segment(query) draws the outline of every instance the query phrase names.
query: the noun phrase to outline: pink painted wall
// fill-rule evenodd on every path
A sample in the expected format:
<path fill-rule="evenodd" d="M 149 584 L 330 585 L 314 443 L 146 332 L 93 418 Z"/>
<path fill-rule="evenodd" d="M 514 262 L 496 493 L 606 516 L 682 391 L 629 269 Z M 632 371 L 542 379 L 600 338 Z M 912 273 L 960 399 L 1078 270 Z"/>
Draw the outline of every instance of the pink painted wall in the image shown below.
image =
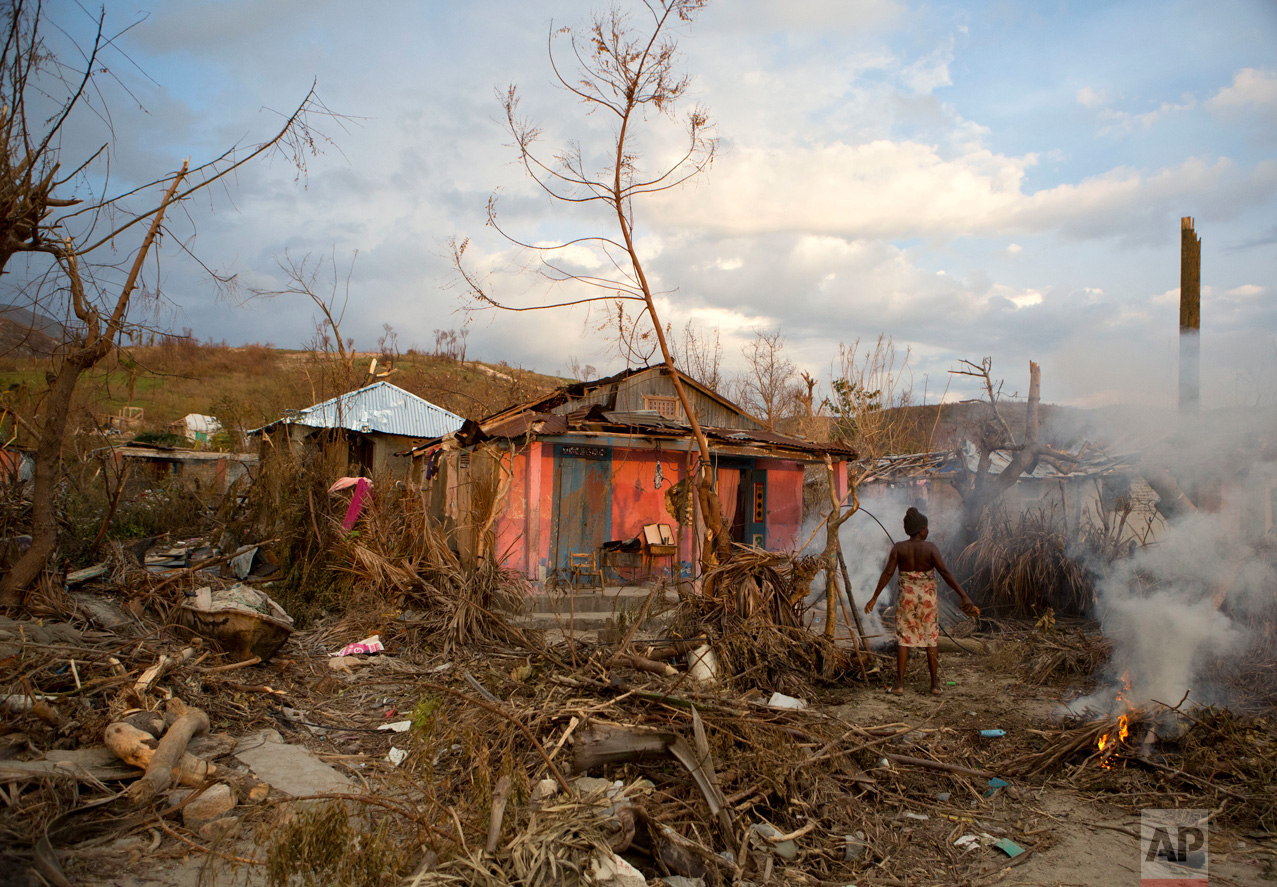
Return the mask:
<path fill-rule="evenodd" d="M 547 563 L 552 530 L 554 477 L 554 447 L 535 442 L 505 460 L 513 474 L 506 507 L 497 522 L 497 552 L 504 555 L 503 566 L 524 571 L 531 579 L 538 579 Z M 696 541 L 692 526 L 679 529 L 676 520 L 665 508 L 665 494 L 669 487 L 690 475 L 698 457 L 693 454 L 614 449 L 611 513 L 612 539 L 636 538 L 645 524 L 660 523 L 672 525 L 681 536 L 682 562 L 689 567 L 697 562 Z M 785 551 L 801 543 L 803 468 L 799 463 L 782 460 L 758 460 L 758 467 L 768 470 L 768 503 L 767 524 L 768 548 Z M 660 490 L 655 487 L 656 463 L 661 463 L 662 479 Z"/>
<path fill-rule="evenodd" d="M 549 550 L 552 540 L 552 522 L 554 506 L 553 498 L 554 484 L 554 446 L 537 443 L 533 445 L 539 454 L 540 470 L 540 483 L 538 491 L 538 545 L 531 559 L 532 565 L 531 575 L 538 578 L 540 568 L 549 566 Z"/>
<path fill-rule="evenodd" d="M 676 526 L 676 520 L 665 508 L 665 492 L 680 479 L 679 466 L 682 459 L 682 454 L 626 450 L 618 449 L 613 450 L 612 538 L 623 540 L 638 536 L 644 525 L 658 523 Z M 660 490 L 654 487 L 657 462 L 661 464 L 662 482 Z"/>
<path fill-rule="evenodd" d="M 791 550 L 802 542 L 798 537 L 802 524 L 802 494 L 804 473 L 801 465 L 791 461 L 759 459 L 756 467 L 767 470 L 767 547 L 771 550 Z"/>

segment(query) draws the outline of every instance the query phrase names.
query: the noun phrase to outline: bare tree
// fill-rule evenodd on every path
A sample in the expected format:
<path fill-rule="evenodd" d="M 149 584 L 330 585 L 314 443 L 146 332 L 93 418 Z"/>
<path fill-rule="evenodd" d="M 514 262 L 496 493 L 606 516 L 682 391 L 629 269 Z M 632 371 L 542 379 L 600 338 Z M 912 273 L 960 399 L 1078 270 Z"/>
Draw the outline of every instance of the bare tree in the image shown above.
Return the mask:
<path fill-rule="evenodd" d="M 831 395 L 822 403 L 834 420 L 834 433 L 856 448 L 861 460 L 870 460 L 881 456 L 914 451 L 920 446 L 929 447 L 929 430 L 921 427 L 921 418 L 911 410 L 913 403 L 912 374 L 909 365 L 911 354 L 907 348 L 902 355 L 898 353 L 891 338 L 882 333 L 870 344 L 863 344 L 859 338 L 850 344 L 840 343 L 837 357 L 831 369 Z"/>
<path fill-rule="evenodd" d="M 635 131 L 669 120 L 690 86 L 690 77 L 679 72 L 675 29 L 691 20 L 709 0 L 643 0 L 638 22 L 616 7 L 595 17 L 589 27 L 552 29 L 549 39 L 549 58 L 559 85 L 613 125 L 613 135 L 604 152 L 586 151 L 578 141 L 569 142 L 557 152 L 542 155 L 538 142 L 543 130 L 520 113 L 520 95 L 512 84 L 502 97 L 506 125 L 527 175 L 550 197 L 583 211 L 600 210 L 615 235 L 587 235 L 551 245 L 522 241 L 499 224 L 495 194 L 488 203 L 488 222 L 507 240 L 539 257 L 541 272 L 551 282 L 572 284 L 585 291 L 581 296 L 547 304 L 516 305 L 498 299 L 464 257 L 469 241 L 453 242 L 453 256 L 467 293 L 477 306 L 523 311 L 572 306 L 602 306 L 614 319 L 618 345 L 627 356 L 659 351 L 699 449 L 700 463 L 698 493 L 708 532 L 702 552 L 704 565 L 716 563 L 730 549 L 713 480 L 708 442 L 678 372 L 669 339 L 657 312 L 656 295 L 637 247 L 635 200 L 680 186 L 709 167 L 718 148 L 706 110 L 695 106 L 682 120 L 681 148 L 673 159 L 647 171 Z M 570 263 L 570 250 L 593 249 L 613 274 L 601 276 L 577 272 Z M 555 46 L 564 46 L 577 68 L 576 77 L 563 72 Z"/>
<path fill-rule="evenodd" d="M 80 48 L 83 63 L 69 68 L 43 41 L 47 12 L 39 3 L 11 0 L 4 5 L 4 42 L 0 62 L 0 262 L 0 272 L 8 271 L 13 257 L 26 254 L 27 292 L 33 307 L 65 318 L 66 337 L 53 362 L 38 411 L 32 514 L 32 545 L 0 582 L 0 605 L 20 605 L 24 590 L 40 575 L 56 546 L 60 462 L 72 397 L 80 378 L 137 327 L 128 316 L 137 293 L 159 294 L 158 280 L 144 281 L 147 253 L 162 234 L 165 211 L 259 156 L 278 149 L 304 169 L 306 154 L 316 147 L 317 134 L 308 127 L 308 115 L 325 112 L 311 90 L 271 137 L 255 145 L 236 147 L 192 169 L 184 162 L 180 169 L 118 195 L 84 190 L 84 172 L 104 163 L 109 145 L 75 159 L 69 172 L 63 168 L 62 136 L 65 123 L 76 113 L 104 113 L 89 100 L 98 94 L 94 79 L 110 72 L 101 57 L 113 47 L 116 36 L 105 33 L 105 12 L 100 12 L 91 44 Z M 113 258 L 136 229 L 144 233 L 130 258 Z M 157 193 L 149 209 L 129 210 L 124 200 Z"/>
<path fill-rule="evenodd" d="M 306 349 L 314 367 L 314 375 L 307 371 L 311 387 L 312 403 L 343 394 L 367 383 L 376 368 L 376 361 L 365 371 L 353 339 L 344 337 L 340 329 L 350 300 L 354 264 L 359 252 L 354 252 L 350 264 L 344 271 L 337 266 L 335 249 L 317 258 L 308 253 L 299 259 L 287 252 L 275 261 L 286 279 L 278 289 L 252 288 L 252 299 L 271 299 L 282 296 L 295 297 L 299 296 L 309 300 L 318 312 L 312 337 Z"/>
<path fill-rule="evenodd" d="M 1043 458 L 1063 463 L 1076 463 L 1077 457 L 1054 448 L 1040 438 L 1039 406 L 1040 402 L 1040 370 L 1038 364 L 1029 362 L 1030 378 L 1023 433 L 1018 439 L 999 408 L 1003 384 L 992 379 L 992 357 L 985 357 L 979 364 L 963 359 L 961 369 L 950 370 L 951 374 L 979 379 L 984 389 L 984 402 L 988 408 L 986 416 L 968 425 L 968 433 L 977 454 L 977 465 L 974 471 L 969 470 L 964 458 L 959 458 L 960 474 L 953 483 L 963 500 L 959 551 L 976 539 L 982 517 L 1025 475 L 1031 473 Z M 1010 462 L 997 474 L 990 472 L 993 454 L 999 450 L 1011 453 Z"/>
<path fill-rule="evenodd" d="M 910 353 L 898 356 L 891 338 L 881 334 L 871 347 L 862 347 L 859 338 L 850 344 L 840 343 L 838 357 L 831 370 L 832 396 L 822 403 L 822 409 L 828 409 L 835 422 L 835 434 L 856 448 L 863 470 L 858 474 L 854 466 L 849 468 L 848 485 L 850 503 L 845 511 L 835 492 L 835 478 L 831 460 L 827 456 L 826 465 L 831 510 L 826 522 L 826 544 L 823 555 L 826 589 L 826 633 L 832 639 L 835 625 L 835 601 L 839 595 L 838 575 L 848 584 L 840 537 L 841 526 L 860 509 L 858 489 L 864 473 L 878 456 L 898 452 L 914 433 L 916 423 L 909 411 L 912 398 L 912 381 L 908 366 Z M 804 372 L 803 378 L 807 392 L 798 398 L 810 407 L 815 380 Z M 862 629 L 854 603 L 849 610 L 859 633 Z"/>
<path fill-rule="evenodd" d="M 741 404 L 764 420 L 769 430 L 775 431 L 780 420 L 793 412 L 798 402 L 798 390 L 795 385 L 795 366 L 784 353 L 784 336 L 776 329 L 765 331 L 756 331 L 754 339 L 742 348 L 747 367 L 741 382 Z"/>
<path fill-rule="evenodd" d="M 721 370 L 722 349 L 719 329 L 715 327 L 711 336 L 707 331 L 697 329 L 693 321 L 687 320 L 678 342 L 670 338 L 671 350 L 675 362 L 692 378 L 709 389 L 722 393 L 724 382 Z"/>

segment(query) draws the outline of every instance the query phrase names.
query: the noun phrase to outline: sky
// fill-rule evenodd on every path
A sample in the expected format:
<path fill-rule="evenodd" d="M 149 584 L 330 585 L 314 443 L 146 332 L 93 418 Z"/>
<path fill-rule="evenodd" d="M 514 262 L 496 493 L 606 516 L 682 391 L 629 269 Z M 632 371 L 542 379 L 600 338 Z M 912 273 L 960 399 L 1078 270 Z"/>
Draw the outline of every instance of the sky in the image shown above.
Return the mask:
<path fill-rule="evenodd" d="M 743 368 L 742 349 L 758 331 L 780 330 L 789 358 L 827 384 L 840 344 L 887 335 L 908 359 L 915 400 L 970 396 L 970 380 L 948 374 L 962 360 L 989 357 L 1007 392 L 1024 391 L 1031 359 L 1042 365 L 1042 399 L 1054 403 L 1172 405 L 1176 395 L 1180 217 L 1192 216 L 1202 240 L 1202 387 L 1209 404 L 1273 403 L 1277 386 L 1277 5 L 1269 0 L 1203 2 L 911 2 L 907 0 L 719 0 L 678 31 L 682 68 L 694 78 L 680 112 L 705 106 L 721 141 L 713 167 L 691 183 L 634 205 L 638 242 L 666 324 L 718 332 L 726 370 Z M 588 234 L 616 234 L 604 218 L 543 198 L 515 162 L 497 94 L 515 82 L 549 152 L 574 139 L 589 154 L 607 149 L 612 129 L 554 83 L 546 48 L 557 28 L 587 24 L 595 4 L 570 0 L 354 4 L 328 0 L 110 1 L 104 30 L 117 37 L 103 55 L 92 109 L 71 121 L 62 141 L 64 167 L 108 142 L 110 151 L 80 181 L 100 183 L 108 160 L 114 192 L 269 135 L 312 86 L 338 118 L 314 119 L 317 149 L 302 176 L 283 156 L 257 161 L 174 214 L 155 267 L 165 300 L 156 322 L 207 339 L 301 347 L 314 333 L 315 307 L 298 295 L 243 300 L 248 291 L 284 289 L 281 263 L 308 260 L 322 291 L 350 292 L 341 328 L 360 351 L 372 351 L 390 323 L 401 347 L 433 348 L 435 330 L 467 329 L 468 357 L 565 375 L 575 363 L 609 373 L 624 367 L 597 311 L 468 312 L 447 245 L 469 238 L 468 258 L 501 299 L 533 305 L 568 292 L 545 293 L 525 258 L 485 225 L 488 198 L 498 191 L 502 224 L 515 236 L 536 244 Z M 638 129 L 644 161 L 655 166 L 676 142 L 679 124 L 658 117 Z M 64 2 L 56 14 L 67 36 L 85 39 L 97 10 Z M 238 280 L 239 299 L 215 285 L 206 268 Z M 579 270 L 591 271 L 596 259 L 576 254 Z"/>

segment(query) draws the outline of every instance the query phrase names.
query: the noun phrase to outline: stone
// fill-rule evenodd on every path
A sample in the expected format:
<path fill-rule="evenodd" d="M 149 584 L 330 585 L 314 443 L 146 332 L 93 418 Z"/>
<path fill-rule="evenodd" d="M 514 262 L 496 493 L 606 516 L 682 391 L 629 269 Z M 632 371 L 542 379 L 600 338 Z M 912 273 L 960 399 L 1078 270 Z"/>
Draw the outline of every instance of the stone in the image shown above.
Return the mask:
<path fill-rule="evenodd" d="M 591 873 L 594 883 L 603 887 L 647 887 L 646 879 L 642 874 L 623 858 L 610 851 L 600 851 L 591 858 Z"/>
<path fill-rule="evenodd" d="M 197 832 L 202 839 L 210 843 L 231 839 L 238 835 L 240 824 L 234 816 L 225 816 L 205 823 L 198 827 Z"/>
<path fill-rule="evenodd" d="M 541 803 L 554 797 L 559 792 L 559 786 L 557 781 L 552 778 L 546 778 L 539 781 L 532 789 L 530 799 L 532 803 Z"/>
<path fill-rule="evenodd" d="M 352 792 L 352 782 L 331 766 L 321 761 L 304 747 L 285 743 L 278 732 L 268 729 L 244 736 L 240 739 L 234 754 L 237 759 L 248 766 L 259 779 L 284 793 L 294 796 L 303 796 L 315 794 Z"/>
<path fill-rule="evenodd" d="M 182 809 L 183 821 L 186 827 L 194 830 L 205 824 L 221 817 L 235 807 L 236 802 L 229 786 L 219 783 L 213 785 L 186 803 Z"/>

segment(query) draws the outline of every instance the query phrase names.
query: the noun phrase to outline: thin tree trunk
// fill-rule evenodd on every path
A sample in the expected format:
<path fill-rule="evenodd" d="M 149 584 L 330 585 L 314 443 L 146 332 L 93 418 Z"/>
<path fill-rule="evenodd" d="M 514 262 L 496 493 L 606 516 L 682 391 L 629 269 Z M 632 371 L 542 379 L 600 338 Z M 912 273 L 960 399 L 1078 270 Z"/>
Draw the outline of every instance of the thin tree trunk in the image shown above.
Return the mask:
<path fill-rule="evenodd" d="M 124 324 L 131 297 L 149 249 L 159 232 L 164 215 L 187 171 L 186 162 L 171 184 L 140 247 L 110 316 L 103 325 L 101 313 L 87 299 L 75 249 L 69 241 L 55 256 L 66 272 L 76 315 L 85 325 L 85 338 L 71 349 L 56 374 L 41 408 L 44 419 L 36 449 L 32 515 L 32 544 L 0 582 L 0 606 L 21 606 L 26 589 L 36 580 L 52 555 L 57 543 L 57 490 L 60 478 L 61 454 L 74 391 L 81 375 L 104 357 L 117 339 Z"/>
<path fill-rule="evenodd" d="M 31 545 L 0 582 L 0 606 L 21 606 L 24 592 L 38 577 L 52 554 L 57 540 L 57 490 L 60 477 L 61 453 L 71 401 L 78 380 L 85 368 L 77 353 L 65 360 L 41 406 L 45 419 L 41 427 L 34 462 Z"/>

